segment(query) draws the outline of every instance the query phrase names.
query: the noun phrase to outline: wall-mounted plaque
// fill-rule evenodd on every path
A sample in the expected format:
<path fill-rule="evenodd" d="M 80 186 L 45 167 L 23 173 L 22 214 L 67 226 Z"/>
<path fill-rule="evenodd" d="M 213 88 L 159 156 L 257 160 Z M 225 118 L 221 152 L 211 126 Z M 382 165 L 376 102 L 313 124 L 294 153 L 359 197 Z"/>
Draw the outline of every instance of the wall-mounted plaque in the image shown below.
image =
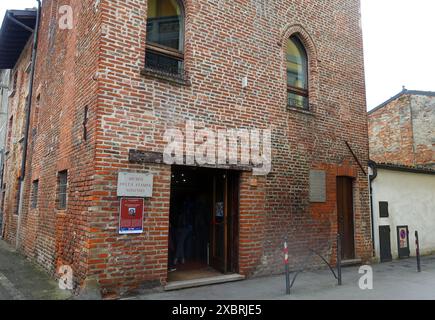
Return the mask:
<path fill-rule="evenodd" d="M 325 171 L 317 170 L 311 170 L 310 173 L 310 202 L 317 203 L 321 203 L 326 202 L 326 173 Z"/>
<path fill-rule="evenodd" d="M 143 198 L 148 197 L 152 197 L 153 189 L 153 175 L 150 174 L 138 173 L 120 172 L 118 175 L 118 180 L 117 193 L 118 197 L 139 197 Z"/>

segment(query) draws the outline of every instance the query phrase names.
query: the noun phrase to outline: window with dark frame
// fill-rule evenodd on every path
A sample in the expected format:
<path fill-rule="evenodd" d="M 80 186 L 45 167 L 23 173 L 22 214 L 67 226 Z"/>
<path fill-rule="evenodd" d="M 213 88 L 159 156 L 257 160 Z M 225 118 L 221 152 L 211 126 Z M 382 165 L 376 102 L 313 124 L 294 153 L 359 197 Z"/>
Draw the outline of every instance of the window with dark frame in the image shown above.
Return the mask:
<path fill-rule="evenodd" d="M 287 42 L 286 54 L 287 72 L 287 103 L 289 107 L 298 108 L 308 110 L 309 106 L 308 77 L 308 56 L 303 44 L 297 36 L 291 36 Z"/>
<path fill-rule="evenodd" d="M 15 201 L 14 205 L 15 205 L 14 215 L 18 216 L 20 213 L 20 184 L 19 179 L 18 177 L 17 182 L 15 188 L 15 197 L 14 195 L 15 200 L 13 201 Z"/>
<path fill-rule="evenodd" d="M 379 201 L 379 206 L 380 218 L 388 218 L 389 216 L 389 203 L 384 201 L 380 202 Z"/>
<path fill-rule="evenodd" d="M 65 210 L 67 207 L 67 197 L 68 177 L 68 172 L 66 171 L 62 171 L 58 173 L 58 195 L 57 208 L 60 210 Z"/>
<path fill-rule="evenodd" d="M 84 109 L 83 124 L 83 140 L 86 141 L 88 140 L 88 131 L 87 126 L 89 118 L 89 107 L 87 106 L 86 105 Z"/>
<path fill-rule="evenodd" d="M 147 31 L 147 38 L 145 63 L 146 69 L 165 75 L 184 78 L 184 12 L 181 0 L 148 0 Z"/>
<path fill-rule="evenodd" d="M 6 190 L 6 186 L 8 185 L 4 184 L 3 186 L 2 193 L 1 203 L 1 207 L 0 207 L 3 213 L 5 210 L 5 206 Z"/>
<path fill-rule="evenodd" d="M 9 151 L 11 148 L 12 137 L 13 121 L 13 116 L 11 116 L 9 120 L 8 127 L 7 139 L 6 148 Z"/>
<path fill-rule="evenodd" d="M 39 180 L 35 180 L 34 182 L 33 180 L 32 186 L 31 203 L 31 207 L 32 209 L 36 209 L 38 207 L 38 203 L 39 185 Z"/>

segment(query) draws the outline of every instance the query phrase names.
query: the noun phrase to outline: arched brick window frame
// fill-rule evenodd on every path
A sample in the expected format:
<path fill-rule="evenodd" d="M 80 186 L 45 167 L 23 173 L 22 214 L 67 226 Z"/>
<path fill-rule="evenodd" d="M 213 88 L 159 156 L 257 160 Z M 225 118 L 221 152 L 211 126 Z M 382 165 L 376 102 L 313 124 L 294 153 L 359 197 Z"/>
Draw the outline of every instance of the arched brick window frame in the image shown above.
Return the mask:
<path fill-rule="evenodd" d="M 287 41 L 293 36 L 297 37 L 303 45 L 308 57 L 308 100 L 309 106 L 308 110 L 302 109 L 300 110 L 315 113 L 318 107 L 319 87 L 319 71 L 318 73 L 319 63 L 317 49 L 312 38 L 306 30 L 299 24 L 294 24 L 290 25 L 287 25 L 282 33 L 281 42 L 282 51 L 283 77 L 282 81 L 284 90 L 286 92 L 285 97 L 285 104 L 287 107 L 287 70 L 286 51 Z"/>

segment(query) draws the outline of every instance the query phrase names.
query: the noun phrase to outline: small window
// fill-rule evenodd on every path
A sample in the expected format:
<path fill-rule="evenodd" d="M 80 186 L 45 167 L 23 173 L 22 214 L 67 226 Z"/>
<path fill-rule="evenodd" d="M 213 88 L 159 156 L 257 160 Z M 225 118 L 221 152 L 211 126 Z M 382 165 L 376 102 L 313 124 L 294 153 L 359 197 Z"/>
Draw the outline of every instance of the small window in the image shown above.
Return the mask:
<path fill-rule="evenodd" d="M 286 54 L 287 68 L 287 80 L 288 102 L 288 106 L 305 109 L 309 109 L 308 96 L 308 57 L 305 49 L 298 37 L 293 36 L 288 39 Z"/>
<path fill-rule="evenodd" d="M 183 76 L 184 72 L 184 17 L 183 8 L 180 0 L 148 0 L 148 6 L 147 29 L 146 68 L 167 75 Z"/>
<path fill-rule="evenodd" d="M 57 206 L 59 210 L 65 210 L 67 207 L 67 197 L 68 177 L 68 173 L 67 171 L 63 171 L 58 173 L 58 202 Z"/>
<path fill-rule="evenodd" d="M 89 107 L 87 106 L 86 105 L 84 109 L 83 122 L 83 140 L 86 141 L 87 141 L 88 137 L 88 130 L 87 126 L 89 119 Z"/>
<path fill-rule="evenodd" d="M 8 128 L 6 148 L 9 151 L 11 148 L 12 138 L 13 120 L 13 116 L 11 116 L 8 123 Z"/>
<path fill-rule="evenodd" d="M 36 209 L 38 206 L 38 202 L 39 184 L 39 180 L 35 180 L 34 182 L 33 180 L 32 186 L 31 203 L 31 207 L 32 209 Z"/>
<path fill-rule="evenodd" d="M 389 216 L 389 203 L 387 202 L 379 202 L 379 206 L 380 218 L 388 218 Z"/>
<path fill-rule="evenodd" d="M 1 205 L 0 210 L 1 208 L 2 212 L 5 212 L 5 206 L 6 190 L 6 184 L 3 185 L 3 186 L 1 198 Z"/>

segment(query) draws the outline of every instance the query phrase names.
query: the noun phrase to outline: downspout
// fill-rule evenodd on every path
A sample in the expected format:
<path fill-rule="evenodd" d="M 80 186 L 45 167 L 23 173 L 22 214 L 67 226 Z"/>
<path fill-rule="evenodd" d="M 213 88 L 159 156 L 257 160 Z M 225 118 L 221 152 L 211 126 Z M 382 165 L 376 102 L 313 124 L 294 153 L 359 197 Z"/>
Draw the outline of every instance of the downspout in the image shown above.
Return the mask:
<path fill-rule="evenodd" d="M 2 101 L 0 101 L 0 106 L 1 108 L 5 107 L 5 116 L 6 114 L 5 121 L 5 134 L 3 144 L 4 148 L 0 151 L 1 153 L 0 182 L 0 205 L 2 205 L 5 199 L 3 199 L 4 195 L 4 175 L 5 159 L 6 159 L 5 155 L 5 151 L 7 135 L 8 129 L 7 130 L 8 124 L 8 101 L 4 107 L 3 102 L 8 100 L 3 98 L 3 95 L 6 94 L 10 84 L 6 85 L 0 82 L 0 89 L 2 93 L 1 98 L 2 96 Z M 3 239 L 5 221 L 4 218 L 3 205 L 0 209 L 0 213 L 1 217 L 0 218 L 1 222 L 0 235 L 0 239 Z M 8 71 L 7 75 L 8 79 L 10 74 Z"/>
<path fill-rule="evenodd" d="M 25 128 L 23 146 L 23 150 L 19 182 L 18 212 L 18 219 L 16 237 L 16 248 L 19 248 L 20 240 L 20 234 L 22 214 L 23 197 L 24 183 L 26 170 L 26 166 L 28 146 L 28 141 L 30 126 L 30 121 L 32 102 L 35 72 L 36 60 L 37 48 L 39 32 L 39 26 L 41 14 L 41 0 L 37 0 L 38 6 L 33 41 L 31 69 L 29 85 L 29 89 L 28 96 L 26 102 L 26 109 Z"/>
<path fill-rule="evenodd" d="M 377 167 L 375 162 L 371 160 L 369 160 L 368 164 L 372 171 L 372 174 L 369 175 L 370 195 L 370 201 L 371 221 L 372 221 L 371 225 L 372 233 L 372 238 L 373 254 L 375 257 L 375 236 L 374 231 L 375 233 L 374 226 L 374 212 L 373 193 L 373 189 L 372 185 L 373 181 L 377 178 L 378 173 L 377 171 Z"/>

